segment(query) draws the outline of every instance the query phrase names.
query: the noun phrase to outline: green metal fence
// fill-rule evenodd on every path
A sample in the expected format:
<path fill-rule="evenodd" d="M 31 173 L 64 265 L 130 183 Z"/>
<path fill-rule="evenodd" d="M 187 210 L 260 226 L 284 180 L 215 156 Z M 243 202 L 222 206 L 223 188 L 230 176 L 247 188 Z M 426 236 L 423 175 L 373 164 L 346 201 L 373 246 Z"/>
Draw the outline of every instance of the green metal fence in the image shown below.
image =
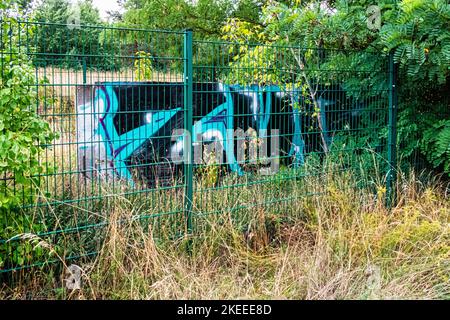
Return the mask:
<path fill-rule="evenodd" d="M 0 239 L 0 251 L 5 257 L 0 273 L 46 265 L 61 258 L 66 261 L 96 255 L 112 218 L 124 223 L 140 220 L 157 239 L 171 239 L 207 231 L 209 216 L 222 216 L 226 219 L 241 219 L 249 212 L 263 210 L 268 214 L 295 212 L 295 201 L 324 191 L 308 181 L 325 181 L 328 173 L 360 172 L 359 186 L 367 187 L 372 176 L 386 176 L 390 198 L 395 164 L 395 80 L 392 60 L 378 53 L 242 43 L 195 41 L 191 31 L 176 32 L 92 26 L 73 26 L 45 23 L 19 22 L 10 25 L 10 33 L 1 37 L 20 34 L 18 48 L 26 54 L 35 70 L 37 96 L 35 105 L 39 113 L 60 136 L 42 153 L 40 161 L 46 165 L 31 193 L 24 194 L 21 207 L 10 211 L 8 224 L 22 236 Z M 53 253 L 51 260 L 46 252 L 37 252 L 25 244 L 36 237 L 48 243 Z M 13 175 L 0 180 L 18 194 L 22 192 Z M 6 47 L 1 49 L 2 57 L 10 53 Z"/>

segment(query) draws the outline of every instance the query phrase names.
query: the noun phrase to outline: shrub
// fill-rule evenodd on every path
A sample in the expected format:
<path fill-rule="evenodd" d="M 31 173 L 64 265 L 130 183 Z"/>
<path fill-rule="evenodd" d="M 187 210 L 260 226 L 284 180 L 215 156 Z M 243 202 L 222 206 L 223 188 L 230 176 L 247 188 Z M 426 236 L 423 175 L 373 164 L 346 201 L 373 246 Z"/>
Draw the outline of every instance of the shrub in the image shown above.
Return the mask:
<path fill-rule="evenodd" d="M 0 135 L 0 267 L 5 263 L 5 257 L 9 257 L 16 264 L 21 265 L 33 250 L 30 245 L 12 244 L 4 241 L 21 233 L 42 229 L 42 225 L 36 225 L 32 218 L 23 213 L 19 212 L 18 207 L 24 200 L 31 201 L 35 195 L 39 185 L 39 176 L 44 173 L 45 164 L 40 161 L 40 154 L 57 136 L 52 132 L 48 123 L 38 116 L 36 109 L 36 79 L 30 60 L 23 52 L 19 39 L 26 36 L 15 19 L 6 17 L 0 23 Z"/>

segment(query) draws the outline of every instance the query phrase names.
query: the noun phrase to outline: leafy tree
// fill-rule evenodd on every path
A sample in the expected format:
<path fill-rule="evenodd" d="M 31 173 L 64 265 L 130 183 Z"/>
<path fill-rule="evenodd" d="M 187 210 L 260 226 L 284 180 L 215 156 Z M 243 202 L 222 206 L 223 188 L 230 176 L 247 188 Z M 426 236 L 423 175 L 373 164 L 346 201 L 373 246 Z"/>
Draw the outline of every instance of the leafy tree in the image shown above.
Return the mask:
<path fill-rule="evenodd" d="M 238 17 L 243 20 L 258 24 L 261 2 L 254 0 L 149 0 L 126 0 L 124 4 L 125 12 L 122 17 L 122 21 L 116 24 L 120 26 L 143 28 L 154 30 L 165 29 L 178 31 L 188 29 L 193 29 L 195 39 L 202 40 L 220 39 L 222 25 L 231 17 Z M 181 61 L 169 61 L 160 57 L 181 57 L 183 50 L 183 38 L 177 35 L 150 33 L 145 41 L 138 41 L 131 31 L 126 42 L 131 43 L 140 43 L 135 48 L 133 55 L 137 52 L 145 52 L 151 55 L 153 68 L 162 71 L 181 72 L 183 67 Z M 214 57 L 210 51 L 206 55 L 196 58 L 201 59 L 204 64 L 208 64 L 219 57 Z"/>
<path fill-rule="evenodd" d="M 450 74 L 450 5 L 444 0 L 410 0 L 400 2 L 399 6 L 398 15 L 393 19 L 391 23 L 385 25 L 381 32 L 381 43 L 384 48 L 389 51 L 393 50 L 395 59 L 406 74 L 411 78 L 418 82 L 423 81 L 430 81 L 430 83 L 436 81 L 440 84 L 445 84 Z"/>
<path fill-rule="evenodd" d="M 88 66 L 97 67 L 108 65 L 101 56 L 104 52 L 99 40 L 101 32 L 100 28 L 85 27 L 81 27 L 82 25 L 97 26 L 102 24 L 98 9 L 93 6 L 92 0 L 86 0 L 78 1 L 73 7 L 69 0 L 43 0 L 35 13 L 34 19 L 39 22 L 43 23 L 36 31 L 36 45 L 38 52 L 44 52 L 49 55 L 45 59 L 55 64 L 63 64 L 68 67 L 75 68 L 79 68 L 83 65 L 82 56 L 88 55 L 92 57 L 85 61 Z"/>
<path fill-rule="evenodd" d="M 242 0 L 238 1 L 228 0 L 153 0 L 127 0 L 124 5 L 126 11 L 123 17 L 125 25 L 144 27 L 152 29 L 181 30 L 186 29 L 192 29 L 199 39 L 216 38 L 220 37 L 220 28 L 228 17 L 235 17 L 258 24 L 260 8 L 261 5 L 256 1 L 252 0 Z"/>
<path fill-rule="evenodd" d="M 433 167 L 442 169 L 450 174 L 450 71 L 450 4 L 444 0 L 405 0 L 399 3 L 398 15 L 382 28 L 380 37 L 382 46 L 387 50 L 393 50 L 395 59 L 399 63 L 401 75 L 400 100 L 400 120 L 405 121 L 400 128 L 401 133 L 408 132 L 410 136 L 400 136 L 403 148 L 410 151 L 418 144 L 419 150 Z M 411 134 L 415 135 L 415 140 Z"/>

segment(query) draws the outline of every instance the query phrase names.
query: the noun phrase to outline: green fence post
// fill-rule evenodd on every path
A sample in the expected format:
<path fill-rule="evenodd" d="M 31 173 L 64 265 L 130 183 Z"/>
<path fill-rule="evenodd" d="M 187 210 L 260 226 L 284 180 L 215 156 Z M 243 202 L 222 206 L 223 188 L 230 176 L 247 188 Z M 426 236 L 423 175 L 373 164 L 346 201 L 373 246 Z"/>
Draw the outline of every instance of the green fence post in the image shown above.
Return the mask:
<path fill-rule="evenodd" d="M 397 162 L 397 91 L 397 77 L 396 66 L 394 62 L 394 57 L 392 51 L 389 56 L 389 113 L 388 136 L 388 168 L 386 192 L 387 207 L 392 207 L 396 205 L 396 198 Z"/>
<path fill-rule="evenodd" d="M 83 61 L 83 84 L 86 84 L 87 82 L 87 66 L 86 59 L 84 56 Z"/>
<path fill-rule="evenodd" d="M 192 139 L 193 117 L 193 38 L 193 34 L 192 30 L 186 30 L 184 36 L 184 130 L 185 128 L 184 147 L 185 197 L 185 215 L 187 232 L 189 235 L 192 231 L 192 216 L 193 194 L 193 152 Z"/>

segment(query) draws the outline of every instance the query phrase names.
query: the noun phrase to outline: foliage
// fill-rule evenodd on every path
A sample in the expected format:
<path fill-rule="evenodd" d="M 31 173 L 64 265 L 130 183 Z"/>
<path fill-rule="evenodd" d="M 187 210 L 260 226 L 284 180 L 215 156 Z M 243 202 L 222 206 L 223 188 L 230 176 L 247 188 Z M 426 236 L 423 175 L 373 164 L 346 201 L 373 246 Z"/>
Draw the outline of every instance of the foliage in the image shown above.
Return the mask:
<path fill-rule="evenodd" d="M 152 76 L 152 64 L 151 62 L 152 56 L 150 53 L 146 53 L 146 52 L 141 51 L 136 53 L 136 59 L 134 65 L 134 71 L 137 81 L 151 80 Z"/>
<path fill-rule="evenodd" d="M 123 20 L 125 25 L 130 26 L 146 27 L 152 29 L 180 30 L 187 29 L 192 29 L 196 35 L 201 39 L 212 38 L 218 38 L 220 35 L 220 27 L 226 20 L 229 16 L 238 17 L 256 23 L 258 22 L 259 5 L 257 1 L 251 0 L 242 0 L 238 1 L 226 0 L 200 0 L 196 1 L 174 0 L 158 1 L 160 0 L 129 0 L 125 2 L 126 11 Z"/>
<path fill-rule="evenodd" d="M 204 188 L 211 188 L 216 187 L 219 181 L 221 173 L 221 166 L 218 160 L 218 156 L 215 148 L 218 147 L 214 144 L 213 144 L 203 150 L 202 163 L 196 167 L 196 177 L 198 177 L 198 183 Z"/>
<path fill-rule="evenodd" d="M 234 50 L 239 51 L 234 55 L 232 63 L 230 61 L 231 71 L 225 80 L 228 84 L 236 84 L 249 85 L 256 84 L 261 86 L 267 84 L 275 84 L 281 82 L 280 76 L 283 76 L 277 67 L 279 66 L 276 59 L 276 49 L 272 47 L 261 45 L 250 46 L 242 44 L 237 46 L 230 46 L 229 52 L 233 54 Z"/>
<path fill-rule="evenodd" d="M 2 178 L 0 186 L 0 239 L 7 239 L 27 229 L 35 227 L 39 229 L 41 225 L 32 223 L 31 218 L 15 211 L 15 207 L 21 203 L 24 198 L 28 201 L 34 197 L 40 182 L 39 177 L 45 170 L 45 165 L 40 159 L 40 154 L 55 137 L 48 124 L 36 114 L 36 80 L 31 62 L 22 52 L 19 38 L 27 35 L 24 31 L 19 29 L 17 21 L 5 13 L 1 24 L 0 53 L 0 159 L 0 174 Z M 0 242 L 0 267 L 4 262 L 3 255 L 11 257 L 16 263 L 21 264 L 33 249 L 28 245 L 9 246 Z M 12 9 L 6 6 L 0 9 Z"/>
<path fill-rule="evenodd" d="M 450 75 L 450 5 L 444 0 L 388 0 L 378 1 L 376 5 L 380 8 L 382 25 L 380 30 L 368 27 L 367 8 L 374 3 L 365 0 L 347 1 L 294 1 L 268 1 L 263 5 L 258 23 L 250 23 L 231 17 L 222 28 L 222 35 L 224 39 L 242 44 L 250 41 L 279 46 L 292 46 L 304 48 L 317 48 L 316 54 L 308 55 L 307 50 L 291 55 L 295 59 L 283 58 L 286 63 L 283 67 L 307 70 L 319 62 L 322 68 L 356 70 L 367 70 L 367 73 L 356 73 L 343 76 L 342 88 L 356 99 L 367 99 L 367 87 L 372 92 L 387 90 L 387 83 L 385 74 L 373 72 L 388 67 L 380 64 L 387 59 L 377 59 L 394 51 L 394 57 L 399 66 L 399 142 L 403 157 L 409 157 L 420 151 L 433 166 L 438 167 L 450 162 L 450 154 L 442 151 L 446 141 L 446 127 L 441 123 L 436 125 L 436 120 L 450 115 L 442 112 L 442 108 L 448 108 L 448 87 Z M 279 55 L 268 54 L 270 50 L 258 48 L 244 49 L 235 53 L 234 69 L 241 70 L 251 66 L 255 70 L 265 70 L 264 78 L 272 78 L 272 66 L 279 62 Z M 303 73 L 303 83 L 307 82 L 307 78 L 328 83 L 333 79 L 320 79 L 318 74 L 310 73 Z M 349 50 L 346 55 L 322 54 L 328 49 L 344 49 Z M 261 74 L 248 74 L 244 72 L 236 72 L 243 76 L 253 77 L 260 82 Z M 307 95 L 314 102 L 314 90 L 307 85 Z M 286 83 L 285 79 L 276 78 L 277 82 Z M 313 61 L 312 57 L 320 57 L 320 61 Z M 380 132 L 382 138 L 387 132 Z"/>
<path fill-rule="evenodd" d="M 332 71 L 338 68 L 346 70 L 361 69 L 361 61 L 367 61 L 368 55 L 361 56 L 353 55 L 349 57 L 327 50 L 334 39 L 326 38 L 334 33 L 339 23 L 334 21 L 334 17 L 329 8 L 323 8 L 317 2 L 309 1 L 288 1 L 287 3 L 272 1 L 262 7 L 262 17 L 259 24 L 252 25 L 237 19 L 230 19 L 222 29 L 224 39 L 237 42 L 240 46 L 231 64 L 232 74 L 237 73 L 241 78 L 232 80 L 247 83 L 252 78 L 256 79 L 259 83 L 278 84 L 294 95 L 296 91 L 306 100 L 304 101 L 313 106 L 313 115 L 321 133 L 322 147 L 325 152 L 329 152 L 330 140 L 326 133 L 324 110 L 321 106 L 319 101 L 321 92 L 336 85 L 342 85 Z M 364 92 L 363 87 L 367 80 L 350 73 L 340 78 L 345 79 L 343 86 L 353 95 Z M 265 46 L 252 47 L 248 50 L 246 45 L 249 41 L 262 42 Z M 371 58 L 371 62 L 380 63 L 380 59 Z M 380 70 L 369 65 L 366 70 Z M 368 79 L 377 79 L 382 76 L 378 75 Z M 341 65 L 348 65 L 348 68 L 342 68 Z M 358 89 L 350 87 L 356 84 Z"/>
<path fill-rule="evenodd" d="M 94 27 L 102 24 L 98 10 L 93 5 L 92 0 L 85 0 L 77 2 L 73 7 L 69 0 L 43 0 L 37 9 L 34 14 L 34 18 L 37 22 L 42 23 L 37 30 L 35 38 L 35 45 L 38 52 L 45 52 L 48 56 L 48 60 L 53 64 L 58 64 L 68 68 L 80 69 L 85 63 L 88 67 L 93 66 L 99 68 L 106 68 L 110 67 L 108 61 L 101 56 L 105 53 L 104 46 L 99 42 L 101 30 Z M 80 55 L 91 56 L 84 61 L 80 59 Z M 94 26 L 81 29 L 81 25 Z"/>
<path fill-rule="evenodd" d="M 146 28 L 152 30 L 173 30 L 177 31 L 189 29 L 193 31 L 195 39 L 202 40 L 216 40 L 220 38 L 221 27 L 229 17 L 237 17 L 250 23 L 258 23 L 260 8 L 259 0 L 199 0 L 195 1 L 177 0 L 126 0 L 124 6 L 126 10 L 122 22 L 115 24 L 120 27 L 127 27 Z M 151 52 L 154 57 L 179 57 L 183 50 L 183 42 L 181 37 L 174 38 L 167 34 L 153 35 L 151 39 L 146 39 L 146 48 L 142 44 L 138 51 Z M 197 63 L 209 64 L 214 61 L 219 61 L 218 52 L 202 51 L 202 55 L 196 55 Z M 172 66 L 160 66 L 154 63 L 154 69 L 167 69 L 168 67 L 181 71 L 183 66 L 176 63 L 178 61 L 172 61 Z"/>
<path fill-rule="evenodd" d="M 39 160 L 38 155 L 55 137 L 47 123 L 37 116 L 35 108 L 36 90 L 35 91 L 36 79 L 28 58 L 19 52 L 15 46 L 10 47 L 11 52 L 6 52 L 5 41 L 16 43 L 18 34 L 14 34 L 17 27 L 11 18 L 9 25 L 2 23 L 3 35 L 8 34 L 8 38 L 4 37 L 1 40 L 1 55 L 2 73 L 0 85 L 0 150 L 0 174 L 8 180 L 14 175 L 17 189 L 17 183 L 24 188 L 23 192 L 27 195 L 32 192 L 33 185 L 38 182 L 34 177 L 45 169 Z M 0 198 L 0 207 L 9 207 L 18 201 L 13 192 L 12 186 L 6 181 L 1 185 Z"/>
<path fill-rule="evenodd" d="M 393 50 L 395 60 L 409 77 L 413 77 L 417 81 L 436 81 L 440 84 L 445 84 L 450 74 L 450 30 L 449 26 L 450 18 L 450 5 L 443 0 L 410 0 L 400 2 L 399 7 L 399 14 L 391 23 L 384 26 L 381 33 L 381 44 L 389 51 Z"/>
<path fill-rule="evenodd" d="M 424 154 L 434 167 L 443 167 L 446 173 L 450 173 L 450 120 L 442 120 L 438 121 L 436 118 L 436 122 L 431 123 L 428 129 L 424 133 L 421 143 L 421 150 L 423 150 Z"/>
<path fill-rule="evenodd" d="M 415 147 L 433 167 L 442 169 L 449 174 L 450 154 L 447 150 L 449 144 L 447 123 L 450 118 L 448 110 L 450 98 L 449 90 L 450 80 L 450 5 L 442 0 L 425 1 L 421 0 L 401 1 L 399 8 L 399 14 L 393 22 L 384 26 L 381 32 L 381 42 L 388 50 L 394 50 L 394 57 L 400 68 L 400 82 L 401 86 L 400 105 L 400 121 L 409 120 L 400 124 L 400 136 L 402 149 L 408 155 Z"/>

